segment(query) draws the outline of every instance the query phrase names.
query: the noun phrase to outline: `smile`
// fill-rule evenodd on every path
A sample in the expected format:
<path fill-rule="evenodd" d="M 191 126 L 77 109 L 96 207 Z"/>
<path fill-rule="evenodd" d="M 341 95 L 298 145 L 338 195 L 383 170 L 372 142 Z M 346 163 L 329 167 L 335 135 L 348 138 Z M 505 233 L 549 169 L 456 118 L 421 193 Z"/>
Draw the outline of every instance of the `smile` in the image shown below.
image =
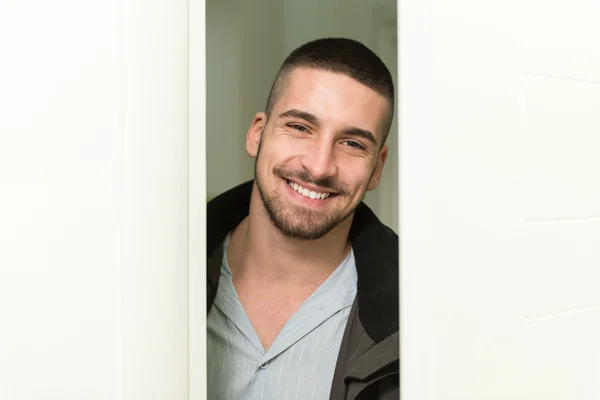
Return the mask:
<path fill-rule="evenodd" d="M 303 196 L 312 199 L 326 199 L 334 193 L 328 193 L 324 192 L 324 193 L 313 191 L 303 187 L 294 182 L 290 181 L 286 179 L 286 181 L 289 187 Z"/>

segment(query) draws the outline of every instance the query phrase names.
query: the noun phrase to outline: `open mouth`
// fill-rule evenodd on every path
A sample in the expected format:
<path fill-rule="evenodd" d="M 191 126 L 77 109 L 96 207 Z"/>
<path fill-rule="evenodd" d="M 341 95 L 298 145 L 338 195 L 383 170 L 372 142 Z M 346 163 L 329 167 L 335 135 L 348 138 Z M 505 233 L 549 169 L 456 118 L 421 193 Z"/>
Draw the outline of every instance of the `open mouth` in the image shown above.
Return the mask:
<path fill-rule="evenodd" d="M 333 197 L 337 195 L 336 193 L 326 192 L 320 192 L 309 190 L 311 189 L 304 188 L 300 185 L 296 183 L 286 179 L 284 179 L 289 187 L 293 190 L 297 192 L 301 195 L 308 198 L 318 200 L 324 200 L 328 198 Z"/>

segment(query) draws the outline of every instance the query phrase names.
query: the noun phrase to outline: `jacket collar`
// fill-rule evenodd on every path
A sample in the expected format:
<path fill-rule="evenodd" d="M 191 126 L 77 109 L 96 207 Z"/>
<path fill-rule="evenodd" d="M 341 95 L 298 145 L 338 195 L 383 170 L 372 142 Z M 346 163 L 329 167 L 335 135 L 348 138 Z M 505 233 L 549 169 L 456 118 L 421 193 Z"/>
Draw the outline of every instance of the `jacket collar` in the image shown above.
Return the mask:
<path fill-rule="evenodd" d="M 367 334 L 377 343 L 399 330 L 399 318 L 398 275 L 399 267 L 398 236 L 388 227 L 383 225 L 367 205 L 361 202 L 356 210 L 349 236 L 352 244 L 356 263 L 358 281 L 357 286 L 357 294 L 359 318 Z M 248 181 L 220 195 L 207 204 L 207 254 L 209 258 L 219 248 L 227 233 L 234 229 L 249 213 L 250 199 L 254 181 Z"/>

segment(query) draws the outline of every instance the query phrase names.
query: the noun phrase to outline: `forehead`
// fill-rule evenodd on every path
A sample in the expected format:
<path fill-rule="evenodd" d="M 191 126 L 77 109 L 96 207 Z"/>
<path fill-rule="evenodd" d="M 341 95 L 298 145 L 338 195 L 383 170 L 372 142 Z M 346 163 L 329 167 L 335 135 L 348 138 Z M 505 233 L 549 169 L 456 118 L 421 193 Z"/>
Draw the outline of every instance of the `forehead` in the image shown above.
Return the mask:
<path fill-rule="evenodd" d="M 385 97 L 369 87 L 344 74 L 311 68 L 302 67 L 291 70 L 285 79 L 276 103 L 273 108 L 273 113 L 277 115 L 290 109 L 298 109 L 313 114 L 325 123 L 346 127 L 353 126 L 373 132 L 379 140 L 383 135 L 382 130 L 389 106 L 388 101 Z"/>

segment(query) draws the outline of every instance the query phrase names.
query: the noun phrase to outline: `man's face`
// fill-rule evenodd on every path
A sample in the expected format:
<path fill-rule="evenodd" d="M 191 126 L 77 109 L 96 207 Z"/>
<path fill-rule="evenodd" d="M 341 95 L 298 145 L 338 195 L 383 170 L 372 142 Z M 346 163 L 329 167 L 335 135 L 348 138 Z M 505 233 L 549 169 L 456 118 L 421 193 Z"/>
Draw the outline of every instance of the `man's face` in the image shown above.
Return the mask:
<path fill-rule="evenodd" d="M 384 134 L 383 129 L 388 109 L 387 100 L 375 91 L 345 75 L 315 69 L 297 68 L 290 73 L 268 120 L 264 113 L 257 114 L 247 135 L 247 150 L 252 157 L 256 157 L 255 172 L 255 182 L 266 210 L 275 226 L 286 236 L 307 240 L 321 238 L 341 223 L 347 222 L 367 191 L 375 189 L 379 182 L 387 154 L 387 146 L 380 149 Z"/>

